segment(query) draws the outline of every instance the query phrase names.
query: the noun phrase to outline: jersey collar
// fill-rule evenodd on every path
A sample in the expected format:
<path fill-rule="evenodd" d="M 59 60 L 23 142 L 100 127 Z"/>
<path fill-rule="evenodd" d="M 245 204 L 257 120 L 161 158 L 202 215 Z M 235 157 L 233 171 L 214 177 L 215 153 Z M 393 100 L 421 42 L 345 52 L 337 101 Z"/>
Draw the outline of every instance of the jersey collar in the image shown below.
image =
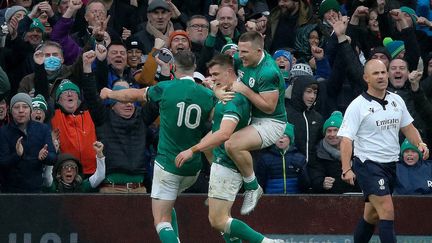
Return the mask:
<path fill-rule="evenodd" d="M 388 100 L 387 102 L 386 98 L 389 93 L 389 91 L 386 91 L 385 95 L 383 99 L 380 99 L 376 97 L 371 95 L 365 91 L 361 94 L 366 100 L 368 100 L 370 102 L 373 100 L 377 102 L 382 106 L 384 110 L 386 110 L 385 106 L 388 104 Z"/>
<path fill-rule="evenodd" d="M 193 77 L 189 76 L 185 76 L 178 79 L 181 79 L 179 80 L 188 79 L 195 82 L 195 79 Z"/>

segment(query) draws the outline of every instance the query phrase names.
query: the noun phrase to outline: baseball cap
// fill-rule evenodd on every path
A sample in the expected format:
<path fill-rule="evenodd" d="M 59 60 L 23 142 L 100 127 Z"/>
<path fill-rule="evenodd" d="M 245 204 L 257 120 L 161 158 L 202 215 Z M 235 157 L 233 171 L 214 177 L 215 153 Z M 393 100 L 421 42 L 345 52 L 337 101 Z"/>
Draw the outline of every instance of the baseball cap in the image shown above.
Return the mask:
<path fill-rule="evenodd" d="M 163 9 L 169 11 L 170 11 L 169 5 L 167 4 L 165 0 L 154 0 L 148 5 L 147 12 L 152 12 L 156 10 L 157 9 Z"/>

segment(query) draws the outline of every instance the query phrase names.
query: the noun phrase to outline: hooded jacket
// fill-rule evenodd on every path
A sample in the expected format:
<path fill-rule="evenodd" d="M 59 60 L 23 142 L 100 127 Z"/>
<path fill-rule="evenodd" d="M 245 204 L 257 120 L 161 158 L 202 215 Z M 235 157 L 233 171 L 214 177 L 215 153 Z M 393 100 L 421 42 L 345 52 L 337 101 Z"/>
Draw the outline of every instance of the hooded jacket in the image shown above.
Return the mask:
<path fill-rule="evenodd" d="M 265 193 L 270 194 L 292 194 L 304 192 L 309 186 L 307 173 L 305 156 L 301 153 L 298 150 L 295 146 L 290 146 L 288 150 L 285 152 L 273 145 L 272 146 L 264 149 L 257 153 L 255 157 L 256 165 L 256 175 L 260 185 L 264 188 Z"/>
<path fill-rule="evenodd" d="M 416 164 L 411 166 L 400 160 L 396 165 L 397 183 L 394 190 L 394 194 L 407 195 L 415 195 L 432 194 L 432 161 L 424 161 L 421 158 Z"/>
<path fill-rule="evenodd" d="M 319 36 L 320 42 L 319 40 L 319 45 L 320 47 L 323 42 L 323 36 L 319 29 L 317 24 L 309 24 L 303 26 L 297 30 L 295 44 L 295 50 L 298 50 L 297 55 L 297 63 L 308 63 L 309 60 L 313 57 L 311 51 L 311 47 L 309 43 L 309 36 L 312 31 L 317 31 Z"/>
<path fill-rule="evenodd" d="M 295 143 L 300 152 L 306 156 L 306 161 L 309 162 L 316 159 L 316 146 L 322 137 L 323 118 L 314 108 L 315 104 L 308 108 L 303 100 L 303 95 L 307 87 L 313 84 L 319 84 L 310 76 L 299 76 L 294 81 L 291 100 L 285 99 L 285 103 L 287 112 L 288 121 L 295 126 Z M 318 92 L 319 94 L 319 87 Z"/>

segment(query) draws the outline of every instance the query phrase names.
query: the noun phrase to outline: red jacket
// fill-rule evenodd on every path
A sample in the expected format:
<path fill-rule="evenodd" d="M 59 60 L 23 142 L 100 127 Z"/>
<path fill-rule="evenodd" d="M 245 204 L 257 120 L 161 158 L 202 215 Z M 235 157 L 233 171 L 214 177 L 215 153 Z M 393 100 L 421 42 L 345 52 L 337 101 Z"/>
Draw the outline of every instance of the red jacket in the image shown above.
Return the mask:
<path fill-rule="evenodd" d="M 53 131 L 58 128 L 59 130 L 60 152 L 72 154 L 74 156 L 79 159 L 83 167 L 83 173 L 90 175 L 94 173 L 96 168 L 96 155 L 93 146 L 94 141 L 96 141 L 96 136 L 95 127 L 91 117 L 89 111 L 82 111 L 77 114 L 65 114 L 60 109 L 56 109 L 53 117 L 51 123 Z"/>

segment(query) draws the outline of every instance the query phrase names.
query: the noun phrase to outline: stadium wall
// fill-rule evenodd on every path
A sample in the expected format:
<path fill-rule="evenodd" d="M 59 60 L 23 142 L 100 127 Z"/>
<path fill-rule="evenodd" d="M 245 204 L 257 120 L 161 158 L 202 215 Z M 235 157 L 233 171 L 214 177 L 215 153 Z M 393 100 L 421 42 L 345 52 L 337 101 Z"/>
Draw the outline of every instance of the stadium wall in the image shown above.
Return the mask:
<path fill-rule="evenodd" d="M 78 194 L 74 195 L 34 194 L 23 195 L 1 194 L 0 199 L 0 242 L 16 243 L 20 242 L 63 243 L 118 243 L 159 242 L 153 225 L 151 210 L 151 198 L 147 195 L 136 195 Z M 356 195 L 337 195 L 333 196 L 311 195 L 284 195 L 280 196 L 263 196 L 254 212 L 248 216 L 240 216 L 239 211 L 243 197 L 239 197 L 233 209 L 233 217 L 242 219 L 256 230 L 268 235 L 350 235 L 362 213 L 363 197 Z M 176 208 L 179 226 L 180 236 L 183 243 L 196 242 L 210 243 L 223 241 L 219 234 L 211 229 L 207 219 L 207 208 L 204 204 L 206 197 L 202 195 L 181 195 L 176 204 Z M 432 216 L 432 197 L 395 197 L 396 223 L 396 231 L 398 235 L 425 236 L 432 236 L 432 224 L 430 220 Z"/>

